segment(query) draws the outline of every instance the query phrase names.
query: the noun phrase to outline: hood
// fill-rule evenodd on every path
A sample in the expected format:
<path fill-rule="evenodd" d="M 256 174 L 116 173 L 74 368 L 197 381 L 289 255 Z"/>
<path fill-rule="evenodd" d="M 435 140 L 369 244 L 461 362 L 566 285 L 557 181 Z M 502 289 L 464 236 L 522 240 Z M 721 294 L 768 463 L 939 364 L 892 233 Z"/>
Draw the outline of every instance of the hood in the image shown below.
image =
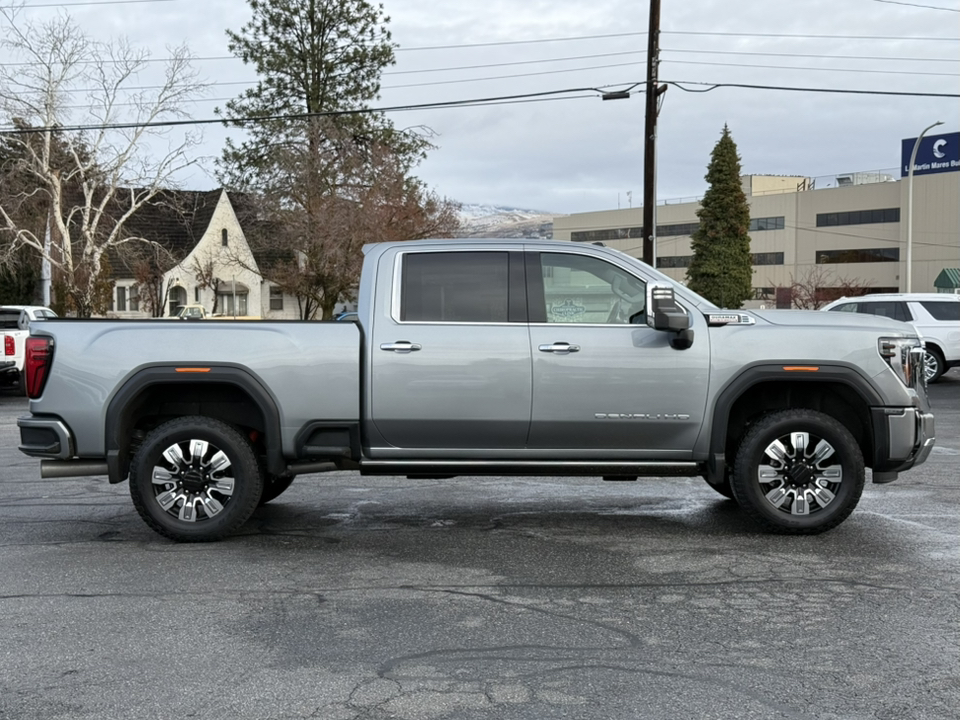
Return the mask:
<path fill-rule="evenodd" d="M 879 316 L 858 313 L 793 310 L 740 310 L 773 325 L 807 327 L 832 327 L 865 330 L 872 330 L 882 333 L 917 336 L 918 332 L 911 324 Z"/>

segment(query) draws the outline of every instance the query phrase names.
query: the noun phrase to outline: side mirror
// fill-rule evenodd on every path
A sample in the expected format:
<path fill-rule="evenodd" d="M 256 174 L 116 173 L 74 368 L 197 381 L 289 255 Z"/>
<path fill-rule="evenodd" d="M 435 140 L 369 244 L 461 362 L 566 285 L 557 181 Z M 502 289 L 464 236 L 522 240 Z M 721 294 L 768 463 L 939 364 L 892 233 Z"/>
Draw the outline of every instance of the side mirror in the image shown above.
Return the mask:
<path fill-rule="evenodd" d="M 673 286 L 662 284 L 650 284 L 647 291 L 647 324 L 654 329 L 662 331 L 681 332 L 689 329 L 691 325 L 691 317 L 676 302 Z"/>

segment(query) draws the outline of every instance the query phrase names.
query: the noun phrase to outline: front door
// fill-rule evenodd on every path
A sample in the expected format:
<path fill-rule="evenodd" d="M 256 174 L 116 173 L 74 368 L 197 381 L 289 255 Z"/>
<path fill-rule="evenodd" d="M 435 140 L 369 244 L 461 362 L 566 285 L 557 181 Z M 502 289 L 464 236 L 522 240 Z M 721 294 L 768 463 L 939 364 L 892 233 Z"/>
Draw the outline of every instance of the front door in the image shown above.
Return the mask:
<path fill-rule="evenodd" d="M 523 449 L 529 431 L 532 386 L 529 337 L 526 314 L 523 255 L 521 251 L 495 250 L 436 251 L 398 252 L 391 267 L 382 270 L 397 284 L 393 294 L 377 311 L 370 348 L 371 388 L 370 407 L 374 425 L 387 446 L 371 447 L 373 457 L 395 455 L 394 449 L 436 449 L 445 457 L 478 457 L 478 450 Z"/>
<path fill-rule="evenodd" d="M 659 459 L 688 459 L 703 422 L 709 375 L 709 340 L 703 315 L 692 311 L 696 338 L 691 348 L 679 351 L 670 346 L 671 333 L 653 330 L 645 324 L 646 283 L 632 271 L 617 264 L 573 251 L 529 254 L 530 334 L 534 389 L 529 447 L 533 450 L 555 450 L 559 460 L 563 452 L 600 459 L 623 459 L 638 455 Z"/>

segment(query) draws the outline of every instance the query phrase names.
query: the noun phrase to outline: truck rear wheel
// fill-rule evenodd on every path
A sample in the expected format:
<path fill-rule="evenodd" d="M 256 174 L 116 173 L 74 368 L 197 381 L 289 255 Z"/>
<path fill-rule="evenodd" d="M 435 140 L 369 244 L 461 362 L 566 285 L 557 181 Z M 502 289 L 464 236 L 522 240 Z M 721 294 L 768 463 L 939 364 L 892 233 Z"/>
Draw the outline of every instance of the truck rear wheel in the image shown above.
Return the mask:
<path fill-rule="evenodd" d="M 865 482 L 864 461 L 859 447 L 850 432 L 834 418 L 813 410 L 798 409 L 773 412 L 765 415 L 748 430 L 741 443 L 735 462 L 732 484 L 735 499 L 748 514 L 768 531 L 784 534 L 817 534 L 834 528 L 850 515 L 859 501 Z"/>
<path fill-rule="evenodd" d="M 193 416 L 168 421 L 148 433 L 132 460 L 130 475 L 130 491 L 136 509 L 147 525 L 160 534 L 180 542 L 201 542 L 218 540 L 240 528 L 256 509 L 262 495 L 264 479 L 250 442 L 232 426 L 212 418 Z"/>

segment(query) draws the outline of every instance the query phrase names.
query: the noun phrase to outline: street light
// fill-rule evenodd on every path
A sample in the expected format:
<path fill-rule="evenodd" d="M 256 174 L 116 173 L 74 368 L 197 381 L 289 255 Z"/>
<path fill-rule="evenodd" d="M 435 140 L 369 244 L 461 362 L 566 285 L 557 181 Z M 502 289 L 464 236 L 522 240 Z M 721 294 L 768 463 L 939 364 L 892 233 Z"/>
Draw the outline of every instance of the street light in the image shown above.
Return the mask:
<path fill-rule="evenodd" d="M 921 140 L 928 131 L 935 127 L 943 124 L 943 121 L 937 121 L 923 130 L 915 141 L 909 162 L 908 171 L 908 194 L 907 217 L 906 262 L 906 277 L 905 292 L 910 293 L 912 290 L 912 227 L 913 205 L 913 182 L 914 168 L 916 157 Z"/>

